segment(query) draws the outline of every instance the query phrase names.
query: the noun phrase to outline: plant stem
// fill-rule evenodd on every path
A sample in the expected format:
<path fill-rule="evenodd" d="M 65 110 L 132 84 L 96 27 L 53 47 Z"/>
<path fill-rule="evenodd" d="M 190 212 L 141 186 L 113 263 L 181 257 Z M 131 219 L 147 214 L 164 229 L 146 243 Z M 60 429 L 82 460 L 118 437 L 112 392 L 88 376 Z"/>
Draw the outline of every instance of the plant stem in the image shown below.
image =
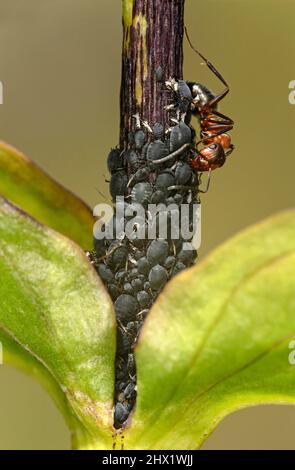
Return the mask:
<path fill-rule="evenodd" d="M 157 80 L 156 71 L 160 66 L 163 71 L 165 77 L 171 77 L 182 78 L 183 56 L 183 34 L 184 0 L 123 0 L 123 34 L 122 67 L 121 98 L 120 147 L 123 148 L 127 146 L 129 132 L 135 129 L 135 119 L 131 117 L 137 113 L 141 118 L 147 120 L 150 125 L 158 122 L 167 125 L 169 117 L 164 108 L 169 98 L 162 83 Z"/>

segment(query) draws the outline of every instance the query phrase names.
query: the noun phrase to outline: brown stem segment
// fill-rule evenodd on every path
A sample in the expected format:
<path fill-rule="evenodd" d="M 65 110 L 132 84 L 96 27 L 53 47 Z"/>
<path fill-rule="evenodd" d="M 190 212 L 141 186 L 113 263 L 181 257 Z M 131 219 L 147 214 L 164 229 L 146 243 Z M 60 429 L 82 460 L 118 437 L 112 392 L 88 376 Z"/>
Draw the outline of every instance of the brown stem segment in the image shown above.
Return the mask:
<path fill-rule="evenodd" d="M 183 38 L 184 0 L 123 0 L 123 32 L 121 99 L 120 144 L 121 148 L 127 147 L 129 132 L 135 129 L 135 120 L 132 116 L 138 113 L 141 118 L 148 121 L 150 125 L 159 122 L 165 125 L 169 125 L 169 115 L 164 108 L 169 102 L 169 94 L 162 83 L 157 79 L 156 72 L 160 67 L 163 71 L 165 79 L 172 77 L 182 79 L 183 55 Z"/>

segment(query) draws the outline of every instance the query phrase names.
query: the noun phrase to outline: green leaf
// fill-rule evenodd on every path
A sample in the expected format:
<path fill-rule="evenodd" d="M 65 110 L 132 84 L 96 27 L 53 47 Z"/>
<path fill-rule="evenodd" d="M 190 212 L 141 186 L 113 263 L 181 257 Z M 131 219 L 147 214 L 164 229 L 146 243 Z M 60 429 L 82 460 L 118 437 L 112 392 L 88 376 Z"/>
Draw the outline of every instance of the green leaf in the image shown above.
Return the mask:
<path fill-rule="evenodd" d="M 0 194 L 20 207 L 39 221 L 47 225 L 72 239 L 85 249 L 90 249 L 93 243 L 92 241 L 93 237 L 92 232 L 94 221 L 91 211 L 79 198 L 51 178 L 29 159 L 24 155 L 12 147 L 0 141 Z"/>
<path fill-rule="evenodd" d="M 295 370 L 288 360 L 290 352 L 289 344 L 295 337 L 295 215 L 294 210 L 281 214 L 247 230 L 219 248 L 198 266 L 182 273 L 170 282 L 154 306 L 144 326 L 136 353 L 138 377 L 138 394 L 136 410 L 130 427 L 126 430 L 125 447 L 141 449 L 198 449 L 223 417 L 237 409 L 260 403 L 295 403 Z"/>
<path fill-rule="evenodd" d="M 5 200 L 0 200 L 0 338 L 3 343 L 4 361 L 17 366 L 38 378 L 48 389 L 64 414 L 73 433 L 80 446 L 94 441 L 97 448 L 108 448 L 112 447 L 113 395 L 115 342 L 115 320 L 111 301 L 97 275 L 81 249 L 70 240 L 48 228 L 43 226 Z"/>

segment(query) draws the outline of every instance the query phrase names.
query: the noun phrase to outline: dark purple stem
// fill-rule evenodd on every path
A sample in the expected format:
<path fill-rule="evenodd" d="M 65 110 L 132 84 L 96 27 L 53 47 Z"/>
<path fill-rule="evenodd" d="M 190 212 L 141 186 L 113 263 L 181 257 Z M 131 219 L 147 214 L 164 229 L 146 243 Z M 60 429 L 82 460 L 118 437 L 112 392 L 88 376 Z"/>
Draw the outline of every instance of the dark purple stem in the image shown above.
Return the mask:
<path fill-rule="evenodd" d="M 156 71 L 161 67 L 163 71 L 165 80 L 170 77 L 182 78 L 183 56 L 183 34 L 184 0 L 132 0 L 123 0 L 129 8 L 129 15 L 124 13 L 123 20 L 124 33 L 123 40 L 122 64 L 121 101 L 120 143 L 121 149 L 127 146 L 129 132 L 135 129 L 135 119 L 131 117 L 137 113 L 152 126 L 156 122 L 160 122 L 164 125 L 168 124 L 169 115 L 164 109 L 169 101 L 169 95 L 165 89 L 164 83 L 157 80 Z"/>

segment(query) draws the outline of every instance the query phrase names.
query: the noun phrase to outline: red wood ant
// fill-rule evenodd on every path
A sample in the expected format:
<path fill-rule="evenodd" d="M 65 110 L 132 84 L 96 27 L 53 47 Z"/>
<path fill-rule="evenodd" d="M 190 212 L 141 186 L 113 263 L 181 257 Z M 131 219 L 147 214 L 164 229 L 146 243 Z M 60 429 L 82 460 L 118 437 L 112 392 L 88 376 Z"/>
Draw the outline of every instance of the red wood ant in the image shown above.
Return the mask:
<path fill-rule="evenodd" d="M 192 94 L 192 99 L 190 105 L 190 112 L 199 118 L 201 131 L 200 134 L 201 139 L 196 143 L 196 150 L 199 144 L 204 144 L 204 147 L 195 155 L 191 161 L 191 165 L 194 170 L 201 171 L 210 171 L 220 167 L 224 164 L 227 156 L 233 151 L 234 147 L 231 143 L 231 138 L 228 133 L 233 127 L 234 121 L 227 116 L 217 111 L 217 105 L 229 92 L 229 87 L 226 81 L 209 60 L 206 59 L 192 44 L 186 28 L 184 29 L 190 46 L 205 62 L 209 68 L 220 80 L 226 87 L 222 92 L 215 96 L 205 86 L 198 83 L 187 82 Z"/>

